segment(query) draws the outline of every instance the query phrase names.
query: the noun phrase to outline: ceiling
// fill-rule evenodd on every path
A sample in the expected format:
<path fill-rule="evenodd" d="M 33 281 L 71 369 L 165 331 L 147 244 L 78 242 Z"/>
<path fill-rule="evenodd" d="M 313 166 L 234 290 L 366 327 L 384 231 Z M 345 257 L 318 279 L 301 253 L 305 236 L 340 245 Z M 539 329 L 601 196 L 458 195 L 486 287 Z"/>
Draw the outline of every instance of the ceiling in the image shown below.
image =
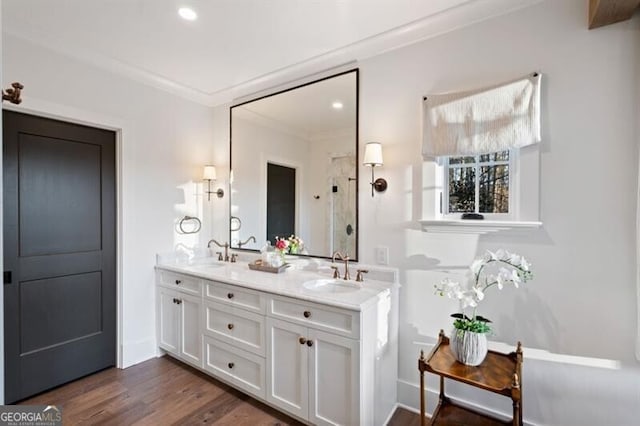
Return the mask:
<path fill-rule="evenodd" d="M 4 32 L 98 64 L 119 72 L 145 79 L 153 84 L 166 86 L 201 99 L 206 99 L 260 78 L 301 64 L 392 31 L 399 33 L 419 22 L 470 6 L 466 24 L 485 18 L 490 14 L 504 13 L 505 6 L 520 6 L 541 0 L 89 0 L 3 0 L 2 5 L 2 28 Z M 176 12 L 180 6 L 189 6 L 197 12 L 198 19 L 191 22 L 181 19 Z"/>

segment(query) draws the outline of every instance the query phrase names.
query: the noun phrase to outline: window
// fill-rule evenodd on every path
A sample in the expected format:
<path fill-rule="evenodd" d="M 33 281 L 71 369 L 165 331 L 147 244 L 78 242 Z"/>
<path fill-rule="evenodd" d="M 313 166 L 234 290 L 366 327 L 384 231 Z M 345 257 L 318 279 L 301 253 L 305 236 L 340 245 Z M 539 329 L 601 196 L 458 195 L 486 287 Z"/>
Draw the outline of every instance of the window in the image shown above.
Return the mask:
<path fill-rule="evenodd" d="M 507 219 L 512 217 L 513 207 L 513 180 L 512 176 L 514 151 L 507 150 L 498 152 L 473 156 L 466 156 L 446 157 L 444 161 L 444 176 L 445 190 L 443 194 L 442 207 L 444 215 L 460 215 L 464 213 L 479 213 L 489 218 L 502 218 Z"/>

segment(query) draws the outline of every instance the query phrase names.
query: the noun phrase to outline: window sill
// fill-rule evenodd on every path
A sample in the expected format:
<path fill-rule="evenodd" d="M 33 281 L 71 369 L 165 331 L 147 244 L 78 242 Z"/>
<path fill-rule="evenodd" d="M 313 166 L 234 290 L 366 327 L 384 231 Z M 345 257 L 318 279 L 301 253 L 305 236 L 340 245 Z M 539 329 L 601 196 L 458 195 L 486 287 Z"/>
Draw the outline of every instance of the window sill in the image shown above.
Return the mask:
<path fill-rule="evenodd" d="M 529 229 L 540 228 L 543 224 L 537 221 L 506 221 L 484 220 L 439 219 L 432 220 L 420 220 L 423 231 L 435 233 L 475 234 L 483 234 L 518 229 Z"/>

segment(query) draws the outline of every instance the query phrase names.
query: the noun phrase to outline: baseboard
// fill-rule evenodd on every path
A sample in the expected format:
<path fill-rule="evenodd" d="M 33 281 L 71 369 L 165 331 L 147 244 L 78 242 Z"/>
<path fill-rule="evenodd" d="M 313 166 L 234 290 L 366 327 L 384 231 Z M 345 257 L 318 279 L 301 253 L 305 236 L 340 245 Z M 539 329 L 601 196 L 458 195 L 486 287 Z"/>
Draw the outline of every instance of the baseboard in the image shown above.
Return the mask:
<path fill-rule="evenodd" d="M 122 367 L 123 369 L 156 357 L 157 355 L 155 339 L 151 338 L 152 339 L 146 339 L 134 342 L 125 342 L 122 347 Z"/>
<path fill-rule="evenodd" d="M 420 393 L 418 384 L 411 383 L 400 379 L 398 381 L 398 401 L 397 406 L 401 407 L 413 412 L 419 413 L 420 402 L 419 397 Z M 451 395 L 451 398 L 461 405 L 492 417 L 507 421 L 511 419 L 511 413 L 507 413 L 493 409 L 462 399 L 456 398 L 455 395 Z M 427 387 L 426 392 L 426 399 L 427 405 L 426 409 L 428 417 L 432 414 L 437 404 L 439 396 L 439 391 Z M 535 424 L 523 419 L 524 426 L 538 426 Z"/>

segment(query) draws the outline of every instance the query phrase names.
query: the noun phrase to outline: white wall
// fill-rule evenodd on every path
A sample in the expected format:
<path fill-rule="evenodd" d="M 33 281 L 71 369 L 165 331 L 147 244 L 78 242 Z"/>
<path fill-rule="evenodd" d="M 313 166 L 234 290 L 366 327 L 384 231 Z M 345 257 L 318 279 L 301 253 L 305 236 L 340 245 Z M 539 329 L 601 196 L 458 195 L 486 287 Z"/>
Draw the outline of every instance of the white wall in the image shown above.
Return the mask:
<path fill-rule="evenodd" d="M 387 245 L 391 247 L 391 264 L 401 267 L 404 285 L 400 303 L 400 401 L 416 406 L 416 354 L 444 328 L 450 329 L 449 314 L 456 305 L 433 294 L 433 284 L 448 270 L 465 266 L 484 250 L 502 247 L 523 254 L 533 262 L 535 279 L 524 288 L 489 294 L 481 312 L 495 321 L 496 339 L 513 345 L 518 340 L 524 341 L 526 355 L 532 347 L 560 354 L 609 359 L 620 363 L 620 370 L 576 366 L 576 361 L 553 355 L 550 361 L 526 359 L 524 378 L 524 418 L 532 423 L 564 425 L 635 424 L 639 415 L 640 369 L 633 356 L 636 331 L 635 265 L 635 199 L 637 180 L 637 81 L 640 40 L 639 19 L 592 31 L 586 30 L 587 2 L 580 0 L 552 1 L 361 62 L 361 141 L 380 140 L 385 144 L 385 166 L 379 173 L 386 176 L 391 186 L 387 193 L 373 200 L 361 196 L 362 258 L 373 262 L 372 246 Z M 424 216 L 421 197 L 434 182 L 420 159 L 420 95 L 480 86 L 523 75 L 535 69 L 544 74 L 544 129 L 541 159 L 540 216 L 545 225 L 541 230 L 477 237 L 421 233 L 415 221 Z M 479 393 L 452 387 L 452 391 L 488 408 L 509 412 L 509 402 L 486 398 Z"/>
<path fill-rule="evenodd" d="M 547 0 L 533 7 L 468 27 L 360 62 L 361 78 L 360 105 L 361 157 L 365 141 L 378 140 L 384 144 L 385 166 L 376 172 L 389 180 L 389 190 L 369 198 L 366 171 L 360 168 L 361 260 L 374 264 L 373 247 L 389 246 L 391 265 L 401 269 L 399 402 L 418 408 L 416 359 L 421 349 L 429 350 L 440 328 L 450 329 L 449 314 L 457 309 L 455 303 L 433 295 L 433 285 L 450 272 L 460 272 L 485 250 L 503 247 L 526 256 L 533 262 L 535 279 L 524 288 L 489 294 L 481 312 L 495 321 L 495 339 L 513 346 L 518 339 L 525 345 L 524 387 L 524 418 L 529 423 L 555 425 L 636 424 L 639 415 L 640 368 L 634 356 L 636 334 L 635 239 L 635 208 L 638 167 L 638 56 L 640 52 L 640 19 L 588 31 L 586 22 L 588 2 L 581 0 Z M 540 217 L 545 226 L 538 230 L 500 233 L 487 236 L 433 234 L 422 232 L 417 221 L 426 216 L 422 200 L 434 184 L 433 165 L 421 160 L 421 97 L 425 94 L 472 88 L 511 79 L 537 69 L 543 73 L 543 137 L 540 173 Z M 458 386 L 449 386 L 451 393 L 490 410 L 510 413 L 510 401 Z M 224 118 L 227 107 L 216 107 L 216 151 L 229 141 Z M 429 393 L 429 409 L 433 409 L 435 394 Z M 437 381 L 430 376 L 428 383 L 433 390 Z"/>
<path fill-rule="evenodd" d="M 163 92 L 117 76 L 5 34 L 3 41 L 3 84 L 19 79 L 25 86 L 21 110 L 38 110 L 122 129 L 120 183 L 120 215 L 123 238 L 121 242 L 122 266 L 123 365 L 128 366 L 156 355 L 154 311 L 154 266 L 156 253 L 170 251 L 181 245 L 205 244 L 212 232 L 209 226 L 216 209 L 224 205 L 214 196 L 210 203 L 202 202 L 201 185 L 202 165 L 220 160 L 214 154 L 211 142 L 213 138 L 213 122 L 210 109 Z M 180 236 L 175 231 L 176 220 L 186 214 L 202 216 L 207 226 L 196 236 Z M 226 175 L 222 171 L 220 183 L 225 184 Z"/>

